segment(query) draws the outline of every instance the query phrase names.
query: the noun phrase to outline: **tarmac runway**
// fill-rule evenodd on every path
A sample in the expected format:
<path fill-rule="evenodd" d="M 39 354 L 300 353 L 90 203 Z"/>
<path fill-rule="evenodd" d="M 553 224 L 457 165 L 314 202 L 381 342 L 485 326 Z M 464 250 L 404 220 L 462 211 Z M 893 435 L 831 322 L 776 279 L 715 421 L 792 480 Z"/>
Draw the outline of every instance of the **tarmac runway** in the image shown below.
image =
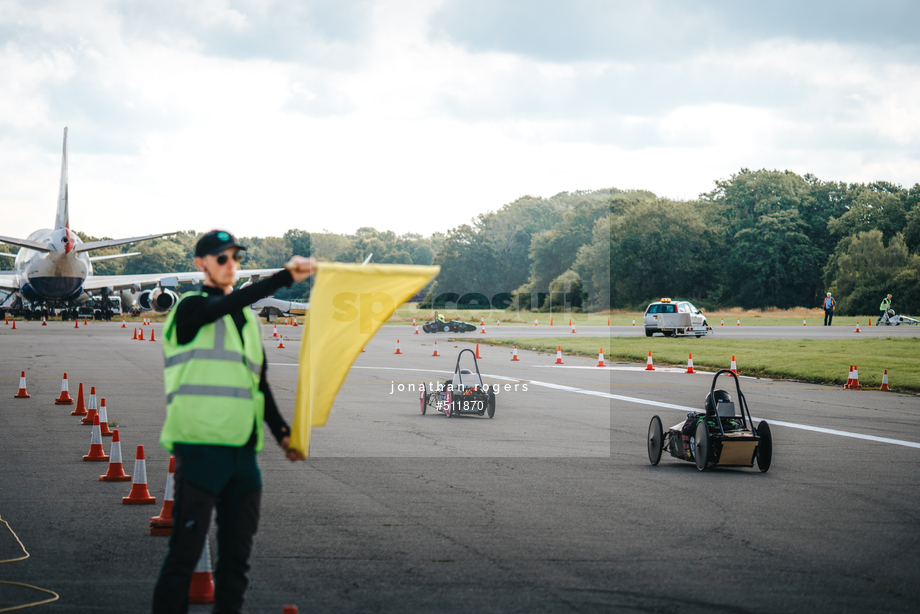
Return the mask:
<path fill-rule="evenodd" d="M 884 326 L 860 326 L 860 332 L 855 332 L 855 327 L 843 326 L 741 326 L 713 326 L 713 331 L 702 338 L 759 339 L 849 339 L 890 337 L 920 337 L 920 325 Z M 585 336 L 642 337 L 646 334 L 643 326 L 576 326 L 576 333 L 572 335 L 570 326 L 545 326 L 509 325 L 505 324 L 501 326 L 486 326 L 487 336 L 502 338 L 538 338 L 568 336 L 574 337 Z M 433 338 L 460 338 L 469 337 L 474 344 L 478 339 L 473 337 L 485 337 L 479 331 L 464 333 L 423 333 L 419 326 L 420 334 Z M 411 326 L 401 335 L 411 334 L 412 330 Z M 401 331 L 403 326 L 390 327 Z M 661 338 L 661 333 L 656 333 L 655 338 Z"/>
<path fill-rule="evenodd" d="M 920 601 L 920 396 L 746 378 L 740 380 L 754 416 L 773 424 L 774 461 L 768 474 L 750 468 L 697 471 L 694 465 L 664 456 L 657 467 L 647 462 L 646 435 L 650 416 L 659 414 L 666 428 L 701 407 L 712 376 L 619 363 L 597 369 L 596 359 L 569 357 L 558 367 L 548 355 L 520 350 L 520 362 L 510 362 L 510 349 L 481 346 L 483 380 L 502 384 L 494 419 L 475 416 L 449 420 L 433 411 L 421 416 L 417 385 L 450 377 L 459 349 L 472 346 L 438 337 L 440 357 L 431 357 L 434 336 L 405 334 L 405 327 L 385 327 L 353 365 L 325 428 L 314 430 L 310 460 L 288 464 L 270 438 L 260 458 L 264 483 L 262 522 L 256 540 L 246 612 L 280 613 L 284 604 L 297 604 L 302 612 L 794 612 L 917 612 Z M 148 536 L 147 522 L 161 507 L 169 456 L 157 443 L 164 414 L 161 343 L 136 341 L 118 323 L 81 325 L 25 323 L 16 332 L 0 325 L 0 415 L 0 511 L 32 556 L 28 560 L 0 564 L 0 580 L 23 582 L 56 591 L 62 598 L 36 612 L 146 612 L 167 539 Z M 135 446 L 144 444 L 153 506 L 122 506 L 131 484 L 98 482 L 106 464 L 84 462 L 91 431 L 70 414 L 74 407 L 53 405 L 66 370 L 73 395 L 79 382 L 96 386 L 120 432 L 126 471 L 132 473 Z M 266 338 L 270 382 L 282 413 L 292 418 L 301 327 L 279 326 L 287 349 Z M 29 589 L 0 585 L 0 609 L 43 598 Z M 0 525 L 0 561 L 20 556 L 19 545 Z M 26 370 L 30 399 L 14 400 L 20 370 Z M 191 612 L 210 612 L 210 606 L 193 606 Z M 403 355 L 393 355 L 398 335 Z"/>

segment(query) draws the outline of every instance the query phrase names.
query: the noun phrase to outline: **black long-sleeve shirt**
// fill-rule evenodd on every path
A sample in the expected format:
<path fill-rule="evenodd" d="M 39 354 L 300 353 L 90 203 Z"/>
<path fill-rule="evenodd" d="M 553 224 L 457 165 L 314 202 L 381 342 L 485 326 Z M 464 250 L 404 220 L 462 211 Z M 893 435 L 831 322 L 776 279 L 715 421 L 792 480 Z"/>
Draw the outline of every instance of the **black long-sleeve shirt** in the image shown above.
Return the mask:
<path fill-rule="evenodd" d="M 226 295 L 220 288 L 204 285 L 200 288 L 203 296 L 189 297 L 179 303 L 175 316 L 177 342 L 181 345 L 191 342 L 202 327 L 226 315 L 230 314 L 242 338 L 243 327 L 246 323 L 243 311 L 251 304 L 268 296 L 281 288 L 292 285 L 293 278 L 289 270 L 282 270 L 272 276 Z M 279 442 L 290 433 L 289 427 L 279 412 L 267 382 L 267 363 L 263 361 L 259 387 L 265 398 L 265 420 L 275 439 Z M 251 446 L 255 444 L 256 429 L 253 433 L 246 445 Z"/>

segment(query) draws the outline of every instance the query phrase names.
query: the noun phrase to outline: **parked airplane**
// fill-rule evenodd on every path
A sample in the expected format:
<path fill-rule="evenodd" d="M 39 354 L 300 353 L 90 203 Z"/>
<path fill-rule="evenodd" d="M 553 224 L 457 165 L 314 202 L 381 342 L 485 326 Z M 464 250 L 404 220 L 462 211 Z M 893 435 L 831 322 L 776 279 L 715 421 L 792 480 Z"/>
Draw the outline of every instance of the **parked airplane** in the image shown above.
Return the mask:
<path fill-rule="evenodd" d="M 91 257 L 87 253 L 95 250 L 168 236 L 175 233 L 164 233 L 121 239 L 84 242 L 70 230 L 67 163 L 67 130 L 65 126 L 60 188 L 54 228 L 38 230 L 25 239 L 0 236 L 0 241 L 21 247 L 17 255 L 0 252 L 2 256 L 15 257 L 14 270 L 0 272 L 0 289 L 14 293 L 18 299 L 12 310 L 28 317 L 39 317 L 51 314 L 50 310 L 60 305 L 64 317 L 75 317 L 77 306 L 99 296 L 103 305 L 102 314 L 110 317 L 111 311 L 107 308 L 109 295 L 119 291 L 122 305 L 126 309 L 136 303 L 142 310 L 169 311 L 178 302 L 178 296 L 172 289 L 183 283 L 198 283 L 204 278 L 200 271 L 180 273 L 120 275 L 93 275 L 92 262 L 130 256 L 136 253 Z M 239 270 L 237 279 L 249 276 L 250 281 L 257 281 L 260 276 L 273 274 L 280 269 Z"/>

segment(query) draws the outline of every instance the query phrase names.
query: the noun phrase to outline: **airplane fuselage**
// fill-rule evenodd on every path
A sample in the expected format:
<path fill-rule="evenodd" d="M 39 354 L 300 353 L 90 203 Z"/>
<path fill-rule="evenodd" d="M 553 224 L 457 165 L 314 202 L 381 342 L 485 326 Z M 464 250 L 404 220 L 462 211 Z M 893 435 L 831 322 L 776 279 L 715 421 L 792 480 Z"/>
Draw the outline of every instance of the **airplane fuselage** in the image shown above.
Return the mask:
<path fill-rule="evenodd" d="M 30 234 L 28 240 L 47 244 L 53 251 L 45 252 L 24 248 L 20 249 L 15 260 L 14 269 L 19 279 L 19 292 L 22 297 L 33 302 L 54 302 L 75 300 L 82 292 L 85 280 L 92 275 L 92 266 L 87 253 L 75 251 L 76 246 L 83 242 L 67 228 L 53 230 L 43 229 Z"/>

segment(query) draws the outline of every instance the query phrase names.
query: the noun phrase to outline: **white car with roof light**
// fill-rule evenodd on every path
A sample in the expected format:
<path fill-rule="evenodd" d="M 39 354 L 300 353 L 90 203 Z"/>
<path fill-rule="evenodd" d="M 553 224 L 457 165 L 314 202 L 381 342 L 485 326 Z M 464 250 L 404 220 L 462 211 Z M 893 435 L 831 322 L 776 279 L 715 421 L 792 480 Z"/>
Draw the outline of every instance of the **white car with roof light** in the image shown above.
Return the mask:
<path fill-rule="evenodd" d="M 691 303 L 686 301 L 673 301 L 669 298 L 662 298 L 661 300 L 650 304 L 646 309 L 644 323 L 646 336 L 650 337 L 656 333 L 660 333 L 667 337 L 682 335 L 701 337 L 706 334 L 712 334 L 712 329 L 702 312 Z"/>

